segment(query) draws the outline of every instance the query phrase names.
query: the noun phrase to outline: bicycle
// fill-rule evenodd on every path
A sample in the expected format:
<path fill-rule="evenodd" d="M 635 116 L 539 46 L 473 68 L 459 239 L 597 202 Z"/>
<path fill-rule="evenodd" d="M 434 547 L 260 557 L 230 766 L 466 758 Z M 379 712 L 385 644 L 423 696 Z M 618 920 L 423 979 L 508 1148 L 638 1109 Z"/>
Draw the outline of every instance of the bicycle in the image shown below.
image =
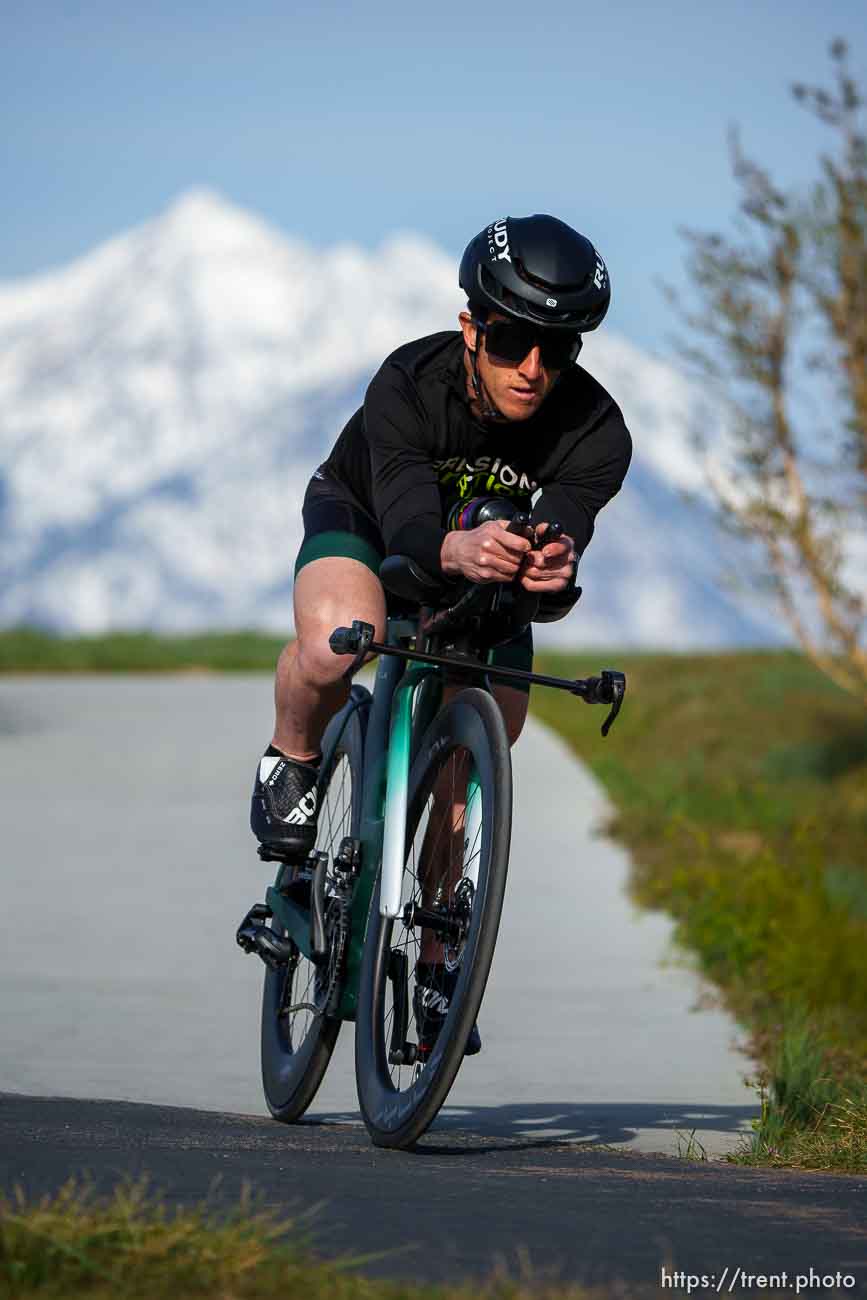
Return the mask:
<path fill-rule="evenodd" d="M 488 664 L 489 650 L 541 612 L 539 600 L 508 584 L 451 584 L 435 580 L 406 556 L 385 559 L 379 573 L 392 602 L 385 642 L 376 643 L 372 626 L 359 621 L 331 633 L 334 654 L 355 654 L 346 676 L 350 680 L 371 653 L 379 656 L 373 693 L 354 682 L 346 705 L 331 721 L 323 738 L 317 846 L 303 862 L 262 845 L 259 857 L 281 864 L 264 901 L 250 909 L 237 931 L 237 944 L 266 962 L 261 1029 L 262 1076 L 266 1102 L 275 1119 L 293 1123 L 307 1111 L 323 1078 L 343 1021 L 355 1021 L 356 1082 L 361 1113 L 374 1145 L 399 1148 L 413 1146 L 436 1117 L 455 1079 L 479 1010 L 491 966 L 506 883 L 512 818 L 511 756 L 503 719 L 491 693 L 491 681 L 520 681 L 568 690 L 588 702 L 611 705 L 601 733 L 606 736 L 622 705 L 627 680 L 617 669 L 574 681 Z M 431 1005 L 449 980 L 445 1019 L 431 1044 L 423 1032 Z M 442 987 L 426 984 L 419 999 L 418 969 L 424 950 L 436 952 Z M 548 597 L 547 616 L 558 616 L 582 595 L 575 586 L 561 598 Z M 508 527 L 527 532 L 530 519 L 519 513 Z M 446 685 L 459 688 L 452 699 L 442 701 Z M 416 1021 L 416 1041 L 410 1035 L 410 1008 Z M 546 541 L 559 534 L 552 524 Z"/>

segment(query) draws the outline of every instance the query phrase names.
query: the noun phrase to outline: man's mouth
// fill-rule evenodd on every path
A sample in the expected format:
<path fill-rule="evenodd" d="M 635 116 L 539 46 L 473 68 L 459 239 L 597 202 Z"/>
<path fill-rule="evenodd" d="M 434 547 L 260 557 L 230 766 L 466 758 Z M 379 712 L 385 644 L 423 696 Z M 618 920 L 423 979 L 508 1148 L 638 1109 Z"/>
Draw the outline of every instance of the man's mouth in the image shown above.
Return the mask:
<path fill-rule="evenodd" d="M 519 388 L 512 385 L 511 390 L 518 398 L 526 401 L 534 399 L 538 396 L 537 390 L 530 388 Z"/>

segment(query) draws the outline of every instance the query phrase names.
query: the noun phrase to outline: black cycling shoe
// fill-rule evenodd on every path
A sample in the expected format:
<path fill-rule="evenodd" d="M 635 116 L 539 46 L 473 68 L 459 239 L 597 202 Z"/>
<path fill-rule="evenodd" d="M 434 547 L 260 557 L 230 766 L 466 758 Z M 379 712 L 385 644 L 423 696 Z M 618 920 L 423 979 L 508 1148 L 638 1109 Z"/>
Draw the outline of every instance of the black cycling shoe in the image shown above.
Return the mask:
<path fill-rule="evenodd" d="M 314 848 L 317 828 L 319 763 L 304 763 L 283 756 L 270 745 L 258 766 L 252 797 L 250 821 L 252 831 L 262 843 L 304 857 Z"/>
<path fill-rule="evenodd" d="M 424 1061 L 432 1052 L 447 1015 L 450 1002 L 460 973 L 459 968 L 450 970 L 442 963 L 418 962 L 416 969 L 416 982 L 413 994 L 413 1011 L 418 1034 L 418 1058 Z M 463 1054 L 470 1056 L 479 1053 L 482 1045 L 477 1023 L 473 1024 Z"/>

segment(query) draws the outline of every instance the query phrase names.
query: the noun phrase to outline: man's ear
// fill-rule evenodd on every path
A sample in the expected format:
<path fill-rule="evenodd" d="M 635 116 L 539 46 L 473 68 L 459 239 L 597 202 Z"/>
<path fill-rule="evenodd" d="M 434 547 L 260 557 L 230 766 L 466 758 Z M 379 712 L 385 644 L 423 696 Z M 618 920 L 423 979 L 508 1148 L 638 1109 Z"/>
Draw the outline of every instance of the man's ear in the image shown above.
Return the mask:
<path fill-rule="evenodd" d="M 478 331 L 470 313 L 466 311 L 462 311 L 459 315 L 459 323 L 463 333 L 465 345 L 472 353 L 476 350 L 478 335 Z"/>

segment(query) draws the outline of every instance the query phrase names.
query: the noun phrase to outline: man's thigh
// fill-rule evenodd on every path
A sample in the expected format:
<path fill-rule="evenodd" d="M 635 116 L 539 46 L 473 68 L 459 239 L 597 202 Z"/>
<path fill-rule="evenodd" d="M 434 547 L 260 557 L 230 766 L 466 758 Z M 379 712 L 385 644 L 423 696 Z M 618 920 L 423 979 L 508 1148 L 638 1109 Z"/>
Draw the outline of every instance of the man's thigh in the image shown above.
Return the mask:
<path fill-rule="evenodd" d="M 385 636 L 386 608 L 385 594 L 378 577 L 362 562 L 341 556 L 327 556 L 307 562 L 296 575 L 293 598 L 296 634 L 299 654 L 312 670 L 315 664 L 321 672 L 336 680 L 346 668 L 346 657 L 333 655 L 328 638 L 337 626 L 350 626 L 354 618 L 374 625 L 377 640 Z"/>

